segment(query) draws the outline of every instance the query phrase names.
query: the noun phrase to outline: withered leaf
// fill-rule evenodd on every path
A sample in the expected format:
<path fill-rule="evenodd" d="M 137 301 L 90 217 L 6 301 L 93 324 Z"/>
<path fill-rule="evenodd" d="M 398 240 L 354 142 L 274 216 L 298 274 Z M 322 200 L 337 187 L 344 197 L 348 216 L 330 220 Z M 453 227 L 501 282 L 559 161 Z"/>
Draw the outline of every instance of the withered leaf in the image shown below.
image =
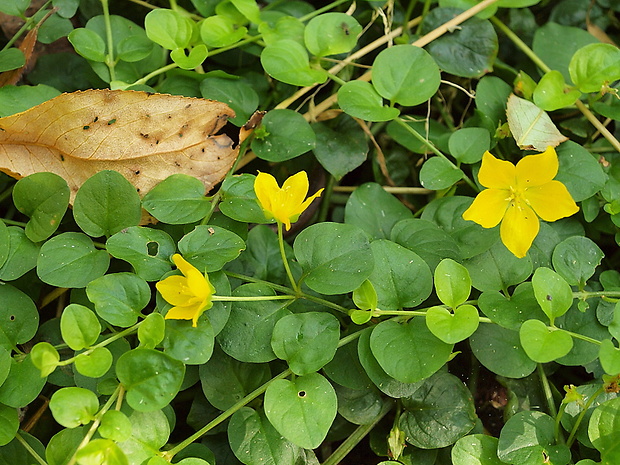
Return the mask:
<path fill-rule="evenodd" d="M 97 172 L 108 169 L 120 172 L 133 184 L 141 195 L 172 174 L 181 173 L 196 177 L 204 183 L 207 191 L 224 177 L 236 158 L 237 151 L 228 135 L 217 133 L 234 113 L 226 104 L 210 100 L 134 91 L 108 90 L 89 90 L 63 94 L 26 111 L 0 119 L 0 170 L 16 178 L 20 178 L 36 172 L 48 171 L 58 174 L 66 180 L 71 190 L 71 199 L 85 180 Z"/>

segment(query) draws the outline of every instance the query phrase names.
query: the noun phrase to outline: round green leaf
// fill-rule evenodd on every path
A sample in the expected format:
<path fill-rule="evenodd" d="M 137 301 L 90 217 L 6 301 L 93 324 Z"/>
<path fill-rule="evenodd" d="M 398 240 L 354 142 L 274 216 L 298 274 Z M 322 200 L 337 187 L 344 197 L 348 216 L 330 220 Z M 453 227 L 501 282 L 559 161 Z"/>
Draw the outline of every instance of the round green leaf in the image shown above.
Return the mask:
<path fill-rule="evenodd" d="M 552 111 L 573 105 L 577 99 L 581 96 L 581 92 L 576 89 L 567 90 L 563 74 L 556 70 L 551 70 L 542 77 L 536 87 L 533 93 L 534 102 L 537 106 L 546 111 Z"/>
<path fill-rule="evenodd" d="M 601 365 L 607 374 L 614 375 L 620 373 L 620 349 L 618 349 L 610 339 L 606 339 L 601 341 L 601 345 L 599 351 L 599 358 Z"/>
<path fill-rule="evenodd" d="M 451 313 L 443 307 L 435 306 L 427 310 L 426 315 L 426 325 L 433 334 L 444 342 L 451 344 L 459 342 L 466 339 L 474 333 L 478 327 L 479 321 L 479 315 L 477 310 L 474 306 L 466 304 L 458 307 Z"/>
<path fill-rule="evenodd" d="M 537 363 L 547 363 L 564 356 L 572 349 L 573 344 L 572 337 L 567 333 L 561 330 L 554 330 L 546 326 L 542 321 L 532 319 L 524 322 L 521 327 L 519 332 L 521 345 L 529 357 Z"/>
<path fill-rule="evenodd" d="M 207 47 L 203 44 L 198 44 L 190 48 L 188 52 L 183 48 L 178 48 L 171 51 L 170 56 L 174 63 L 178 65 L 180 69 L 191 70 L 201 65 L 208 56 L 208 52 Z"/>
<path fill-rule="evenodd" d="M 407 323 L 402 324 L 389 320 L 378 324 L 373 330 L 370 341 L 370 346 L 373 354 L 385 372 L 393 378 L 406 383 L 413 383 L 429 377 L 443 366 L 449 360 L 452 350 L 452 345 L 443 342 L 432 334 L 427 328 L 423 319 L 416 318 Z"/>
<path fill-rule="evenodd" d="M 606 465 L 610 465 L 616 462 L 620 457 L 620 398 L 616 398 L 607 401 L 596 408 L 591 417 L 588 428 L 588 435 L 594 446 L 597 450 L 601 452 L 602 464 Z"/>
<path fill-rule="evenodd" d="M 379 53 L 373 63 L 373 70 L 372 83 L 378 94 L 391 102 L 400 104 L 404 106 L 416 106 L 430 99 L 439 88 L 441 78 L 439 68 L 430 54 L 421 48 L 409 45 L 395 45 L 384 50 Z"/>
<path fill-rule="evenodd" d="M 364 310 L 373 310 L 377 308 L 378 302 L 376 290 L 370 281 L 366 279 L 358 288 L 353 291 L 352 297 L 355 304 L 359 309 Z"/>
<path fill-rule="evenodd" d="M 77 53 L 88 60 L 101 63 L 105 62 L 106 56 L 106 45 L 102 38 L 94 30 L 83 28 L 76 28 L 70 32 L 67 38 L 73 46 Z"/>
<path fill-rule="evenodd" d="M 15 408 L 23 408 L 37 398 L 46 383 L 47 378 L 41 376 L 41 371 L 33 364 L 31 356 L 28 356 L 22 360 L 17 361 L 12 358 L 9 374 L 4 382 L 0 387 L 0 403 Z"/>
<path fill-rule="evenodd" d="M 17 69 L 23 67 L 25 64 L 25 56 L 21 49 L 15 48 L 8 48 L 0 51 L 0 72 L 3 72 Z"/>
<path fill-rule="evenodd" d="M 86 291 L 88 298 L 95 306 L 96 313 L 103 319 L 115 326 L 128 327 L 136 323 L 141 310 L 146 307 L 151 297 L 151 289 L 145 281 L 132 273 L 116 273 L 103 276 L 88 284 Z"/>
<path fill-rule="evenodd" d="M 8 351 L 12 351 L 17 344 L 22 344 L 31 340 L 34 336 L 39 326 L 39 315 L 36 306 L 30 297 L 23 292 L 9 284 L 3 283 L 0 287 L 0 317 L 0 346 Z"/>
<path fill-rule="evenodd" d="M 148 39 L 144 33 L 142 34 L 135 34 L 123 39 L 116 44 L 117 54 L 118 59 L 127 62 L 138 62 L 147 58 L 153 52 L 155 45 L 152 41 Z"/>
<path fill-rule="evenodd" d="M 472 164 L 480 161 L 484 152 L 489 150 L 490 146 L 490 134 L 487 129 L 479 127 L 470 127 L 457 130 L 450 135 L 448 142 L 450 154 L 459 161 L 463 163 Z"/>
<path fill-rule="evenodd" d="M 431 449 L 449 446 L 473 429 L 477 421 L 472 395 L 460 379 L 455 376 L 445 372 L 440 372 L 417 384 L 413 394 L 402 399 L 404 412 L 400 418 L 399 425 L 406 435 L 406 441 L 417 447 L 425 449 Z M 449 391 L 450 395 L 446 395 Z"/>
<path fill-rule="evenodd" d="M 4 446 L 13 440 L 19 428 L 19 423 L 18 410 L 4 405 L 0 405 L 0 447 Z"/>
<path fill-rule="evenodd" d="M 101 422 L 97 431 L 102 437 L 120 442 L 126 440 L 131 436 L 132 428 L 130 420 L 123 412 L 116 410 L 108 410 L 101 418 Z"/>
<path fill-rule="evenodd" d="M 294 244 L 294 250 L 296 258 L 303 269 L 302 279 L 305 284 L 316 292 L 331 295 L 351 292 L 362 284 L 370 275 L 374 266 L 374 260 L 367 236 L 362 230 L 352 225 L 325 222 L 313 225 L 303 230 L 296 238 Z"/>
<path fill-rule="evenodd" d="M 76 454 L 76 458 L 78 465 L 97 465 L 102 464 L 104 459 L 106 465 L 128 465 L 129 463 L 126 456 L 116 443 L 109 439 L 95 439 L 79 449 Z"/>
<path fill-rule="evenodd" d="M 200 29 L 200 35 L 203 42 L 210 47 L 227 47 L 241 40 L 247 33 L 247 28 L 237 26 L 232 18 L 222 15 L 214 15 L 206 18 L 202 21 Z"/>
<path fill-rule="evenodd" d="M 165 333 L 165 321 L 163 316 L 159 313 L 153 312 L 146 317 L 139 326 L 137 335 L 140 342 L 140 346 L 146 348 L 154 348 L 164 339 Z"/>
<path fill-rule="evenodd" d="M 138 225 L 141 217 L 140 198 L 134 187 L 117 171 L 105 170 L 97 173 L 83 183 L 75 196 L 73 211 L 74 217 L 79 226 L 84 232 L 93 237 L 108 236 L 116 233 L 125 228 Z"/>
<path fill-rule="evenodd" d="M 578 286 L 581 290 L 585 285 L 587 280 L 593 276 L 596 268 L 601 262 L 604 256 L 602 251 L 593 241 L 586 237 L 582 236 L 573 236 L 564 240 L 556 246 L 553 252 L 552 259 L 553 266 L 557 273 L 564 278 L 569 285 Z"/>
<path fill-rule="evenodd" d="M 305 45 L 311 54 L 320 57 L 339 54 L 348 52 L 354 48 L 357 43 L 357 37 L 362 33 L 362 27 L 353 16 L 343 13 L 335 12 L 331 12 L 316 16 L 309 21 L 305 27 L 304 36 Z"/>
<path fill-rule="evenodd" d="M 113 362 L 113 356 L 109 349 L 105 347 L 97 347 L 91 351 L 84 353 L 78 355 L 75 360 L 74 365 L 79 374 L 92 378 L 99 378 L 106 374 L 110 368 Z"/>
<path fill-rule="evenodd" d="M 224 215 L 237 221 L 252 223 L 267 223 L 262 207 L 259 206 L 254 189 L 255 176 L 248 173 L 242 173 L 244 174 L 232 176 L 224 180 L 222 184 L 222 199 L 219 206 Z"/>
<path fill-rule="evenodd" d="M 272 349 L 277 357 L 288 362 L 290 369 L 297 375 L 306 375 L 319 370 L 329 362 L 334 357 L 338 344 L 340 333 L 340 325 L 336 317 L 328 313 L 308 312 L 307 313 L 287 315 L 278 320 L 274 327 L 271 342 Z"/>
<path fill-rule="evenodd" d="M 16 208 L 30 218 L 25 229 L 26 236 L 33 242 L 40 242 L 51 236 L 57 229 L 69 204 L 69 188 L 65 180 L 56 174 L 43 172 L 32 174 L 19 180 L 15 185 L 13 191 L 13 198 Z"/>
<path fill-rule="evenodd" d="M 533 267 L 531 258 L 527 256 L 520 259 L 515 256 L 501 243 L 497 242 L 491 248 L 480 254 L 463 261 L 463 265 L 467 268 L 471 277 L 472 283 L 475 288 L 482 291 L 501 290 L 522 282 L 530 276 Z"/>
<path fill-rule="evenodd" d="M 310 67 L 309 60 L 306 50 L 303 46 L 294 40 L 284 39 L 268 46 L 263 49 L 260 59 L 265 72 L 275 79 L 284 83 L 299 86 L 310 86 L 323 83 L 327 80 L 327 75 L 325 71 L 321 69 L 314 69 Z"/>
<path fill-rule="evenodd" d="M 200 270 L 209 273 L 219 270 L 227 263 L 238 257 L 241 252 L 245 249 L 245 243 L 234 233 L 218 226 L 204 225 L 198 225 L 189 233 L 184 236 L 178 243 L 179 250 L 183 255 L 185 259 Z"/>
<path fill-rule="evenodd" d="M 532 278 L 532 283 L 535 296 L 537 301 L 546 315 L 547 315 L 552 323 L 556 317 L 563 315 L 571 307 L 573 300 L 572 291 L 569 284 L 557 273 L 550 269 L 545 267 L 541 267 L 536 269 Z"/>
<path fill-rule="evenodd" d="M 99 402 L 95 393 L 87 389 L 76 387 L 65 387 L 55 392 L 50 399 L 49 407 L 56 421 L 63 426 L 67 428 L 73 428 L 90 423 L 93 419 L 99 408 Z"/>
<path fill-rule="evenodd" d="M 197 327 L 193 327 L 190 321 L 167 320 L 166 325 L 165 336 L 163 342 L 164 352 L 168 355 L 188 365 L 196 365 L 206 363 L 211 356 L 214 346 L 215 336 L 213 328 L 208 319 L 201 322 Z"/>
<path fill-rule="evenodd" d="M 385 310 L 394 310 L 409 307 L 415 307 L 428 298 L 432 291 L 432 277 L 428 265 L 414 252 L 386 239 L 379 239 L 372 242 L 370 246 L 374 257 L 375 265 L 368 279 L 376 289 L 378 300 L 378 307 Z"/>
<path fill-rule="evenodd" d="M 427 189 L 436 190 L 447 189 L 464 177 L 464 173 L 460 169 L 456 167 L 446 159 L 441 157 L 430 157 L 423 165 L 419 175 L 421 184 Z"/>
<path fill-rule="evenodd" d="M 450 307 L 455 308 L 465 302 L 469 297 L 471 290 L 471 279 L 467 270 L 464 266 L 450 259 L 444 259 L 437 266 L 434 273 L 434 282 L 437 295 L 441 302 Z"/>
<path fill-rule="evenodd" d="M 214 77 L 210 77 L 202 80 L 200 84 L 200 92 L 204 98 L 216 100 L 225 103 L 231 107 L 235 113 L 235 117 L 228 120 L 239 127 L 245 124 L 258 107 L 259 101 L 259 97 L 256 91 L 249 85 L 242 81 L 230 79 L 226 79 Z"/>
<path fill-rule="evenodd" d="M 498 459 L 497 452 L 498 439 L 489 435 L 481 434 L 474 434 L 463 437 L 457 441 L 451 451 L 452 463 L 460 465 L 505 465 Z"/>
<path fill-rule="evenodd" d="M 61 334 L 63 339 L 72 350 L 79 350 L 88 347 L 95 343 L 98 338 L 101 331 L 101 327 L 95 314 L 88 308 L 78 304 L 70 304 L 63 310 L 60 321 Z"/>
<path fill-rule="evenodd" d="M 492 70 L 498 50 L 498 40 L 497 35 L 490 21 L 474 17 L 460 24 L 458 29 L 431 42 L 426 48 L 441 69 L 448 73 L 463 77 L 477 77 Z M 433 8 L 425 17 L 421 33 L 426 34 L 452 19 L 463 11 L 453 8 Z"/>
<path fill-rule="evenodd" d="M 336 416 L 337 410 L 337 398 L 331 383 L 318 373 L 314 373 L 298 377 L 291 381 L 282 379 L 272 382 L 266 390 L 264 399 L 266 416 L 278 432 L 288 440 L 301 447 L 311 449 L 318 447 L 324 440 Z"/>
<path fill-rule="evenodd" d="M 144 22 L 147 36 L 152 41 L 169 50 L 187 47 L 192 38 L 194 26 L 193 22 L 189 17 L 185 16 L 178 12 L 170 9 L 161 8 L 150 11 L 146 16 Z"/>
<path fill-rule="evenodd" d="M 263 118 L 260 126 L 255 131 L 255 137 L 252 142 L 251 147 L 259 158 L 269 161 L 278 162 L 294 158 L 313 149 L 316 144 L 316 136 L 312 128 L 302 115 L 294 111 L 286 109 L 276 109 L 268 112 Z M 264 132 L 264 137 L 256 134 Z"/>
<path fill-rule="evenodd" d="M 620 50 L 614 45 L 603 43 L 595 43 L 580 48 L 573 56 L 570 61 L 568 69 L 573 83 L 583 92 L 599 92 L 603 85 L 610 85 L 615 81 L 620 79 Z"/>
<path fill-rule="evenodd" d="M 507 329 L 518 330 L 523 322 L 529 319 L 537 319 L 542 321 L 545 315 L 536 300 L 533 290 L 531 282 L 527 281 L 517 286 L 511 296 L 507 297 L 499 291 L 486 291 L 481 294 L 478 300 L 478 305 L 481 311 L 490 319 L 495 323 Z"/>
<path fill-rule="evenodd" d="M 6 349 L 0 344 L 0 387 L 4 383 L 10 371 L 12 359 L 11 355 L 11 351 Z"/>
<path fill-rule="evenodd" d="M 84 234 L 73 232 L 67 232 L 51 238 L 41 247 L 37 265 L 37 274 L 42 281 L 56 287 L 80 288 L 85 287 L 88 283 L 105 274 L 109 265 L 109 257 L 106 251 L 96 249 L 91 239 Z"/>
<path fill-rule="evenodd" d="M 146 194 L 142 202 L 144 209 L 160 221 L 170 224 L 184 224 L 199 221 L 207 214 L 211 207 L 209 200 L 205 196 L 205 186 L 199 179 L 183 174 L 174 174 L 159 183 Z"/>
<path fill-rule="evenodd" d="M 154 281 L 159 280 L 172 269 L 170 257 L 176 250 L 175 242 L 166 232 L 151 228 L 135 226 L 123 230 L 110 237 L 106 243 L 106 249 L 112 256 L 126 261 L 130 263 L 139 277 L 147 281 Z"/>
<path fill-rule="evenodd" d="M 580 145 L 572 141 L 566 141 L 557 148 L 557 152 L 560 165 L 558 174 L 555 179 L 565 184 L 571 195 L 576 202 L 582 201 L 591 197 L 600 191 L 604 186 L 608 178 L 607 177 L 596 157 Z"/>
<path fill-rule="evenodd" d="M 23 228 L 11 226 L 7 228 L 0 227 L 0 241 L 2 241 L 2 237 L 6 237 L 9 244 L 4 248 L 5 256 L 5 260 L 0 259 L 3 264 L 0 268 L 0 279 L 4 281 L 10 281 L 18 279 L 29 271 L 36 267 L 40 247 L 28 239 Z M 3 230 L 7 234 L 4 236 Z"/>
<path fill-rule="evenodd" d="M 303 453 L 301 449 L 282 437 L 267 419 L 263 412 L 258 412 L 248 407 L 244 407 L 233 414 L 228 425 L 228 436 L 231 448 L 236 456 L 244 463 L 259 463 L 267 465 L 273 465 L 293 463 L 297 463 Z"/>
<path fill-rule="evenodd" d="M 347 114 L 353 117 L 368 121 L 389 121 L 394 119 L 400 114 L 399 110 L 393 107 L 388 107 L 383 105 L 383 99 L 369 82 L 354 80 L 345 83 L 338 91 L 338 103 L 341 109 Z"/>
<path fill-rule="evenodd" d="M 133 409 L 139 412 L 149 412 L 160 409 L 168 405 L 178 392 L 181 386 L 185 372 L 185 364 L 161 352 L 151 349 L 138 348 L 125 353 L 118 359 L 116 366 L 116 372 L 119 380 L 124 386 L 127 391 L 126 401 Z"/>

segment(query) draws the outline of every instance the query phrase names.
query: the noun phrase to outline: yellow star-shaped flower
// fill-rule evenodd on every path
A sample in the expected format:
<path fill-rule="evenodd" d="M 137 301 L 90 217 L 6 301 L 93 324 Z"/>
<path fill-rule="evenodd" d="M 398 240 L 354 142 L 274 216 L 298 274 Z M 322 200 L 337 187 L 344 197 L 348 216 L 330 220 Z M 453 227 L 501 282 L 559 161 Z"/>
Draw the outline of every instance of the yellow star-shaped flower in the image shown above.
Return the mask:
<path fill-rule="evenodd" d="M 161 281 L 156 284 L 157 289 L 165 300 L 173 306 L 165 315 L 165 319 L 173 319 L 192 320 L 192 326 L 196 328 L 198 318 L 208 309 L 213 305 L 211 298 L 215 291 L 215 289 L 209 281 L 208 276 L 204 275 L 188 262 L 179 254 L 174 254 L 171 258 L 183 276 L 176 275 L 170 276 Z"/>
<path fill-rule="evenodd" d="M 308 193 L 309 185 L 307 175 L 305 171 L 301 171 L 287 179 L 281 188 L 279 186 L 275 178 L 271 174 L 259 172 L 254 183 L 254 189 L 259 203 L 267 219 L 276 221 L 285 225 L 287 231 L 291 228 L 291 223 L 297 221 L 301 213 L 306 210 L 313 200 L 322 194 L 323 189 L 321 189 L 311 196 L 306 199 Z"/>
<path fill-rule="evenodd" d="M 486 228 L 496 227 L 501 221 L 500 232 L 501 240 L 514 255 L 520 258 L 524 257 L 529 249 L 539 230 L 539 219 L 550 222 L 573 215 L 579 209 L 564 184 L 554 179 L 558 171 L 559 164 L 557 155 L 553 147 L 548 147 L 545 152 L 524 157 L 515 165 L 507 161 L 499 160 L 487 151 L 483 156 L 482 163 L 478 176 L 480 184 L 487 188 L 477 195 L 472 204 L 463 214 L 463 219 L 473 221 Z"/>

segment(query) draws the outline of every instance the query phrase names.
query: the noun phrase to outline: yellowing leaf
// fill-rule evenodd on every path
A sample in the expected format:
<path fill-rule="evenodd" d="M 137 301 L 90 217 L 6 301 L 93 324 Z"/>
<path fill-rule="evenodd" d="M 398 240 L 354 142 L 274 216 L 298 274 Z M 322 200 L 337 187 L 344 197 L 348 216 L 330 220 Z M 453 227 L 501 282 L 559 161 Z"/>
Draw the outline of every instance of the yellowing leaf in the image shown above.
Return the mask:
<path fill-rule="evenodd" d="M 232 140 L 224 134 L 216 135 L 234 113 L 225 103 L 209 100 L 133 91 L 109 90 L 88 90 L 81 92 L 63 94 L 26 111 L 0 119 L 0 170 L 16 178 L 20 178 L 36 172 L 46 171 L 56 173 L 66 180 L 71 190 L 71 199 L 85 180 L 100 170 L 116 170 L 125 176 L 136 188 L 141 195 L 172 174 L 181 173 L 198 178 L 204 183 L 207 191 L 223 178 L 234 162 L 238 149 L 234 148 Z"/>
<path fill-rule="evenodd" d="M 543 153 L 549 146 L 555 147 L 569 138 L 561 134 L 549 117 L 544 111 L 531 102 L 511 94 L 507 103 L 507 117 L 510 130 L 518 146 L 524 150 L 536 150 Z"/>

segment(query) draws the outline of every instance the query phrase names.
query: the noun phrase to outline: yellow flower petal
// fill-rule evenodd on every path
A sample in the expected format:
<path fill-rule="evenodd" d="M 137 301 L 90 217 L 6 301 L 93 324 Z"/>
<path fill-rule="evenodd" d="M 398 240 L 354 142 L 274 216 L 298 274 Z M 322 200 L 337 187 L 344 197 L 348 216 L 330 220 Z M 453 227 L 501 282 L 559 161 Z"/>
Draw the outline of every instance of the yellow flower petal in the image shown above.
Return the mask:
<path fill-rule="evenodd" d="M 545 221 L 556 221 L 562 218 L 568 217 L 578 212 L 579 208 L 563 183 L 555 180 L 540 186 L 527 189 L 524 194 L 524 198 L 533 209 L 539 217 Z"/>
<path fill-rule="evenodd" d="M 271 174 L 259 172 L 255 180 L 254 186 L 254 190 L 257 197 L 258 201 L 263 209 L 272 212 L 273 210 L 272 201 L 280 189 L 275 178 Z"/>
<path fill-rule="evenodd" d="M 192 320 L 193 322 L 192 326 L 196 327 L 198 317 L 202 314 L 196 306 L 190 306 L 188 307 L 172 307 L 166 314 L 164 318 L 167 319 L 171 319 Z"/>
<path fill-rule="evenodd" d="M 284 199 L 286 204 L 300 206 L 304 200 L 308 192 L 309 187 L 309 183 L 307 175 L 305 171 L 300 171 L 286 180 L 282 187 L 282 191 L 286 198 Z"/>
<path fill-rule="evenodd" d="M 172 305 L 177 306 L 181 306 L 188 305 L 189 302 L 194 296 L 187 285 L 187 277 L 177 275 L 173 275 L 155 284 L 157 289 L 165 300 Z"/>
<path fill-rule="evenodd" d="M 526 156 L 519 161 L 516 166 L 516 177 L 519 190 L 542 185 L 550 182 L 557 175 L 559 164 L 557 155 L 553 147 L 549 146 L 544 153 Z"/>
<path fill-rule="evenodd" d="M 503 243 L 513 254 L 519 258 L 524 258 L 531 246 L 533 241 L 538 233 L 540 225 L 538 218 L 532 209 L 524 203 L 516 201 L 508 208 L 500 227 L 500 236 Z"/>
<path fill-rule="evenodd" d="M 488 151 L 483 154 L 481 167 L 478 174 L 478 178 L 481 185 L 488 188 L 507 189 L 515 185 L 516 180 L 515 177 L 516 173 L 514 165 L 507 161 L 497 159 Z"/>
<path fill-rule="evenodd" d="M 503 189 L 486 189 L 478 194 L 469 208 L 463 213 L 462 217 L 466 220 L 473 221 L 486 228 L 491 228 L 497 226 L 503 218 L 506 211 L 510 204 L 510 191 Z"/>
<path fill-rule="evenodd" d="M 192 271 L 190 270 L 196 270 L 196 268 L 188 262 L 179 254 L 175 254 L 172 256 L 172 260 L 181 273 L 186 276 L 189 274 L 187 273 Z"/>

